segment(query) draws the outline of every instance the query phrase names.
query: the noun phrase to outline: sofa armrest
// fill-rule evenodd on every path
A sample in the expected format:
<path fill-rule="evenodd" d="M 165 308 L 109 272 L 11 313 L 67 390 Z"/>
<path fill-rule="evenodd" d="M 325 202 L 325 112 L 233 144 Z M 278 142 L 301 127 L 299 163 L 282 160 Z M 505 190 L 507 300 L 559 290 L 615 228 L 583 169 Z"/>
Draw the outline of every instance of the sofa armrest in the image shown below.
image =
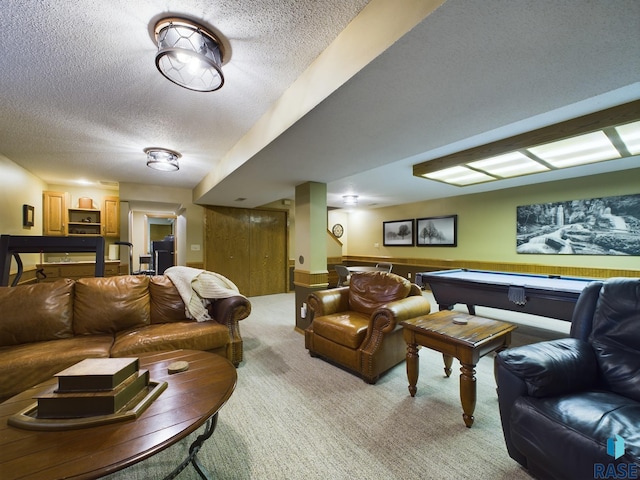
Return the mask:
<path fill-rule="evenodd" d="M 213 300 L 208 306 L 209 313 L 213 320 L 221 324 L 230 326 L 235 324 L 239 321 L 248 317 L 251 312 L 251 303 L 246 297 L 239 295 Z"/>
<path fill-rule="evenodd" d="M 527 395 L 535 397 L 555 396 L 567 393 L 589 389 L 597 384 L 598 374 L 598 368 L 595 353 L 591 345 L 584 341 L 573 338 L 565 338 L 508 349 L 499 353 L 496 360 L 499 368 L 503 368 L 524 383 Z"/>
<path fill-rule="evenodd" d="M 316 316 L 321 316 L 349 310 L 349 286 L 313 292 L 307 297 L 307 303 L 311 313 L 311 320 Z"/>

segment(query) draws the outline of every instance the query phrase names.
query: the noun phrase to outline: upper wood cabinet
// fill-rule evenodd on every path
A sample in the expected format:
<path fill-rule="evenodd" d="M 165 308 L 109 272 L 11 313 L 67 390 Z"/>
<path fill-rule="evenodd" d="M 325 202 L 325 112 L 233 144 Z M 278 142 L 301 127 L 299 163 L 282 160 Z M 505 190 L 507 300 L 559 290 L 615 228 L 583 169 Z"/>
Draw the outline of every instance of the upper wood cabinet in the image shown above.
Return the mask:
<path fill-rule="evenodd" d="M 70 208 L 71 200 L 68 192 L 43 191 L 43 236 L 92 236 L 119 237 L 120 229 L 119 197 L 114 196 L 107 196 L 103 197 L 102 209 L 84 208 Z"/>
<path fill-rule="evenodd" d="M 44 191 L 43 194 L 43 235 L 48 236 L 66 236 L 67 232 L 67 218 L 68 214 L 67 207 L 69 200 L 68 194 L 64 192 Z"/>
<path fill-rule="evenodd" d="M 120 237 L 120 208 L 119 197 L 113 196 L 106 196 L 103 201 L 102 216 L 102 223 L 103 235 L 107 237 Z"/>

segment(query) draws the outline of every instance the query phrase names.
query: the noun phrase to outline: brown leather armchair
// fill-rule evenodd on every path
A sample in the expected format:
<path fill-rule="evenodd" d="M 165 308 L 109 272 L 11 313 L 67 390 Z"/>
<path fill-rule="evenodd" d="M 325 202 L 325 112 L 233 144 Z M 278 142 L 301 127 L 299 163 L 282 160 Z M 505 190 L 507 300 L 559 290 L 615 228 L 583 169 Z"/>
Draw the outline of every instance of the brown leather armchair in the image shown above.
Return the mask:
<path fill-rule="evenodd" d="M 406 358 L 406 344 L 403 339 L 400 322 L 413 317 L 429 314 L 431 307 L 418 286 L 399 276 L 388 272 L 363 272 L 352 274 L 349 286 L 315 292 L 309 295 L 307 302 L 311 313 L 312 322 L 305 332 L 305 345 L 312 357 L 321 357 L 356 373 L 369 383 L 376 383 L 380 375 Z"/>

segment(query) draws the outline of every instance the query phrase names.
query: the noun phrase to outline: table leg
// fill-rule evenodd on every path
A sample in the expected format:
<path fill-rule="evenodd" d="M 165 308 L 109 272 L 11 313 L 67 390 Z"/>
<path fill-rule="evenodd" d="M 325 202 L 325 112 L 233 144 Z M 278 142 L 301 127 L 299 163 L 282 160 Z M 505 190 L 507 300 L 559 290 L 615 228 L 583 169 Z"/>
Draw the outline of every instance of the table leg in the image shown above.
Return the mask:
<path fill-rule="evenodd" d="M 452 367 L 453 360 L 453 356 L 449 355 L 443 354 L 444 368 L 444 370 L 446 377 L 450 377 L 450 375 L 452 371 L 451 367 Z"/>
<path fill-rule="evenodd" d="M 192 463 L 195 469 L 202 479 L 209 479 L 213 478 L 202 465 L 197 457 L 197 454 L 205 441 L 212 435 L 217 425 L 218 413 L 217 413 L 207 421 L 205 432 L 198 436 L 191 445 L 189 449 L 189 456 L 177 467 L 168 475 L 166 476 L 164 480 L 168 480 L 176 478 L 180 472 L 186 468 L 189 463 Z"/>
<path fill-rule="evenodd" d="M 474 421 L 473 413 L 474 413 L 476 402 L 476 388 L 475 365 L 461 364 L 460 387 L 460 395 L 463 411 L 463 419 L 466 426 L 470 428 Z"/>
<path fill-rule="evenodd" d="M 407 349 L 406 362 L 407 376 L 409 383 L 409 387 L 408 387 L 411 397 L 414 397 L 417 391 L 417 382 L 419 374 L 419 358 L 417 344 L 413 343 L 407 343 Z"/>

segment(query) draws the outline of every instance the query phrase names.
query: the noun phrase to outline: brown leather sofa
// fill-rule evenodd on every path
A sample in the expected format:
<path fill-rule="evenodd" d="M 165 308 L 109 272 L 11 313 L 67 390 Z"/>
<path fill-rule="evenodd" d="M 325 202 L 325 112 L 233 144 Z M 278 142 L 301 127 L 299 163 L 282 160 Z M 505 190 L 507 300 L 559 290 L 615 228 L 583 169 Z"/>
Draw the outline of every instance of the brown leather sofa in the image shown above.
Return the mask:
<path fill-rule="evenodd" d="M 0 287 L 0 401 L 5 399 L 51 377 L 58 372 L 86 358 L 95 357 L 129 357 L 152 351 L 187 349 L 210 351 L 224 356 L 237 366 L 243 359 L 243 347 L 238 322 L 251 314 L 251 304 L 245 297 L 238 295 L 213 301 L 207 308 L 212 320 L 197 322 L 186 317 L 185 305 L 173 283 L 165 276 L 117 276 L 103 278 L 63 279 L 50 283 L 42 283 L 13 287 Z"/>
<path fill-rule="evenodd" d="M 312 320 L 305 332 L 305 345 L 311 356 L 319 356 L 359 374 L 367 383 L 376 383 L 380 375 L 406 358 L 406 344 L 403 339 L 400 321 L 430 313 L 430 303 L 422 294 L 420 288 L 403 277 L 387 272 L 363 272 L 351 274 L 349 286 L 314 292 L 308 296 L 308 304 Z"/>

